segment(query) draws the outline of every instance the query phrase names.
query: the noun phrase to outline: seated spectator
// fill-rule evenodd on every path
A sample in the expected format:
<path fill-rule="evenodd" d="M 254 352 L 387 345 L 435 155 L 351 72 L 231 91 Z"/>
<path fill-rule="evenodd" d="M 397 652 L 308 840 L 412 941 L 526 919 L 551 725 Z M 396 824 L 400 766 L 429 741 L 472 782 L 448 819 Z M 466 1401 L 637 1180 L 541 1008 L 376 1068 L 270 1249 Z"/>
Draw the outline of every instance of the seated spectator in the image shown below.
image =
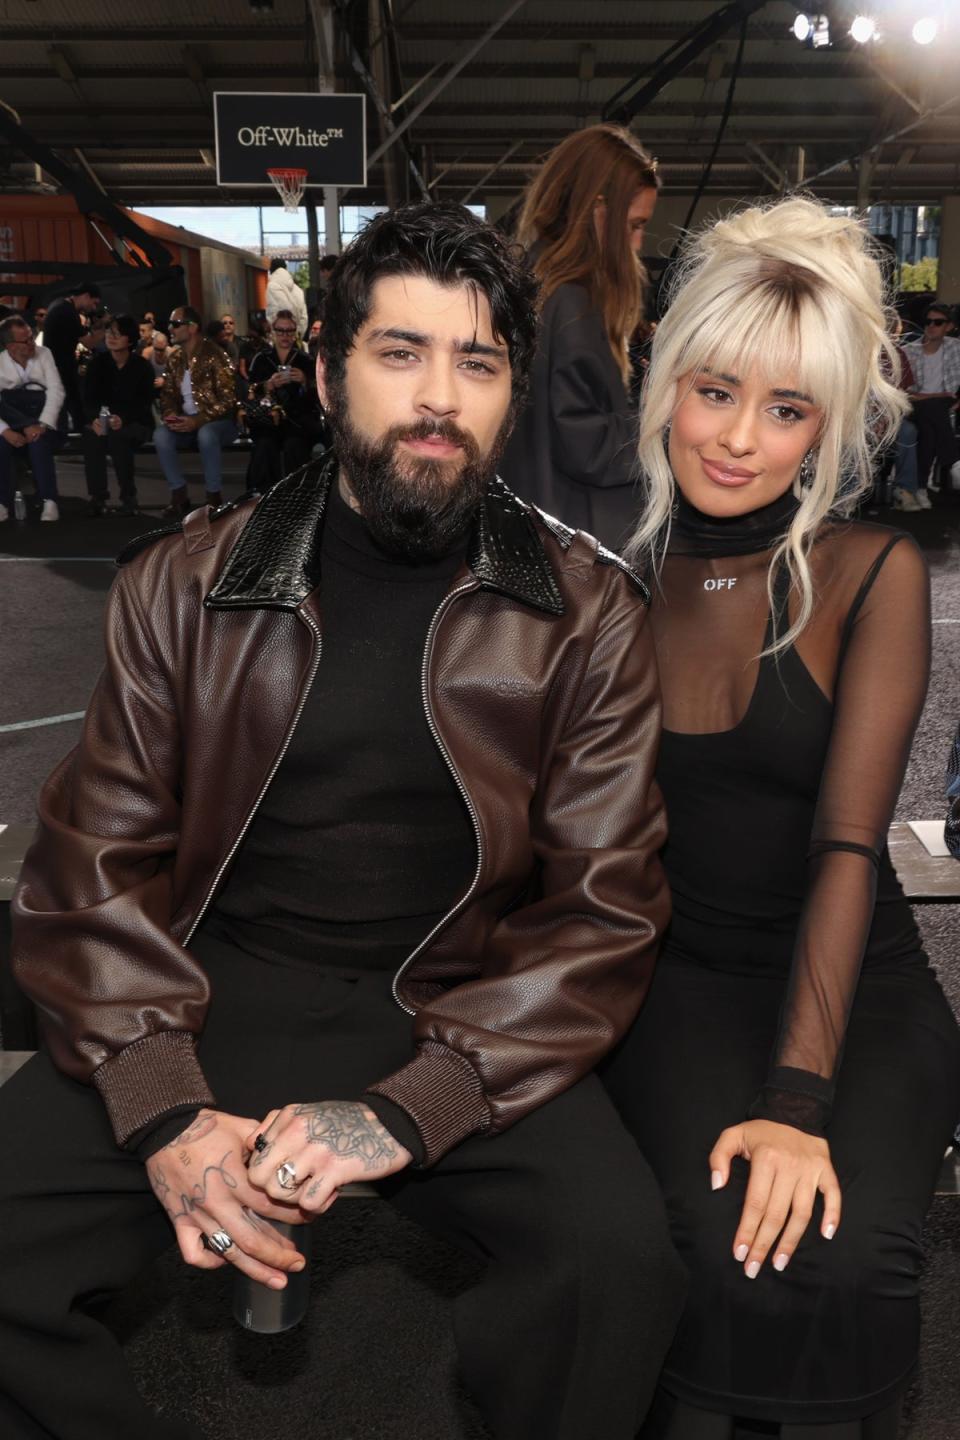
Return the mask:
<path fill-rule="evenodd" d="M 210 322 L 207 326 L 205 332 L 206 337 L 217 344 L 229 357 L 229 351 L 226 338 L 226 332 L 222 320 L 216 320 Z"/>
<path fill-rule="evenodd" d="M 314 368 L 307 353 L 297 345 L 295 319 L 290 311 L 280 310 L 273 324 L 274 343 L 254 356 L 249 372 L 250 398 L 246 407 L 247 426 L 254 446 L 247 474 L 248 489 L 264 492 L 285 475 L 307 463 L 314 445 L 324 435 L 324 424 L 315 389 Z"/>
<path fill-rule="evenodd" d="M 912 418 L 908 416 L 903 418 L 898 429 L 894 447 L 894 485 L 892 495 L 893 509 L 915 513 L 931 507 L 926 488 L 921 501 L 919 491 L 917 444 L 917 428 Z M 899 389 L 909 394 L 916 383 L 909 360 L 903 348 L 898 348 L 896 355 L 899 366 L 899 373 L 896 380 Z M 902 319 L 897 315 L 891 332 L 900 347 L 903 328 Z"/>
<path fill-rule="evenodd" d="M 931 508 L 927 490 L 929 473 L 934 460 L 939 461 L 946 483 L 960 490 L 960 452 L 951 419 L 960 389 L 960 340 L 953 336 L 953 316 L 948 306 L 933 302 L 926 309 L 923 338 L 902 347 L 913 372 L 915 383 L 910 392 L 918 435 L 918 499 L 924 508 Z"/>
<path fill-rule="evenodd" d="M 155 331 L 154 321 L 146 316 L 139 323 L 139 335 L 137 347 L 138 352 L 141 353 L 152 345 Z"/>
<path fill-rule="evenodd" d="M 45 321 L 47 313 L 47 307 L 42 305 L 34 310 L 30 319 L 35 335 L 37 345 L 42 346 L 44 342 L 43 334 Z"/>
<path fill-rule="evenodd" d="M 186 514 L 190 508 L 186 479 L 182 472 L 178 451 L 199 449 L 203 468 L 207 503 L 213 507 L 223 504 L 221 449 L 237 437 L 235 374 L 227 356 L 217 343 L 203 336 L 201 315 L 190 306 L 179 306 L 170 316 L 170 332 L 176 348 L 171 351 L 164 383 L 160 393 L 161 424 L 154 430 L 154 442 L 170 491 L 170 503 L 164 514 L 177 517 Z"/>
<path fill-rule="evenodd" d="M 322 329 L 322 320 L 318 317 L 313 320 L 310 326 L 308 342 L 308 352 L 312 361 L 315 363 L 320 341 L 320 337 Z"/>
<path fill-rule="evenodd" d="M 230 313 L 220 316 L 220 322 L 222 329 L 222 337 L 219 342 L 229 355 L 233 364 L 237 366 L 239 359 L 239 343 L 236 331 L 236 320 Z"/>
<path fill-rule="evenodd" d="M 59 515 L 55 462 L 56 436 L 59 416 L 64 402 L 64 387 L 51 351 L 37 345 L 30 325 L 18 311 L 0 321 L 0 522 L 9 519 L 15 487 L 14 474 L 17 450 L 26 449 L 33 473 L 37 493 L 43 502 L 41 516 L 42 521 L 58 521 Z"/>
<path fill-rule="evenodd" d="M 284 260 L 275 257 L 271 262 L 266 294 L 266 311 L 267 321 L 272 325 L 281 309 L 290 310 L 294 317 L 298 335 L 305 335 L 307 328 L 307 310 L 304 292 L 288 271 Z"/>
<path fill-rule="evenodd" d="M 248 333 L 241 343 L 239 349 L 238 372 L 245 382 L 249 376 L 249 367 L 255 355 L 271 345 L 271 329 L 263 310 L 249 311 Z"/>
<path fill-rule="evenodd" d="M 143 359 L 150 364 L 154 374 L 154 387 L 159 390 L 162 386 L 170 353 L 170 347 L 166 335 L 158 329 L 154 329 L 152 343 L 142 353 Z"/>
<path fill-rule="evenodd" d="M 90 514 L 101 517 L 106 511 L 108 496 L 107 457 L 112 458 L 119 490 L 119 514 L 130 515 L 138 513 L 133 456 L 153 430 L 152 406 L 155 374 L 148 362 L 133 351 L 138 337 L 137 321 L 129 314 L 114 317 L 106 333 L 106 350 L 93 356 L 84 377 L 84 402 L 86 425 L 83 434 L 83 450 Z"/>
<path fill-rule="evenodd" d="M 83 405 L 77 357 L 77 346 L 87 333 L 83 318 L 94 314 L 100 307 L 100 292 L 97 286 L 87 281 L 76 285 L 67 295 L 55 301 L 48 309 L 44 327 L 44 346 L 51 352 L 62 382 L 66 398 L 66 410 L 61 419 L 61 427 L 66 430 L 68 413 L 75 429 L 81 429 L 83 421 Z"/>

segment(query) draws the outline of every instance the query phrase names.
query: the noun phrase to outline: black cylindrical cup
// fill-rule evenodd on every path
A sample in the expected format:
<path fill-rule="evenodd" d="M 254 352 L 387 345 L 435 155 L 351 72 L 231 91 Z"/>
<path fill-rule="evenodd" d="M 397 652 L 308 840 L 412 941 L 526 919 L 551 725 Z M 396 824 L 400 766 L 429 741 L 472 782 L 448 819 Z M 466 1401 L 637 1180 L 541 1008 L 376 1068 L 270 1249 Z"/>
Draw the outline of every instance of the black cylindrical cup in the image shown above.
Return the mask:
<path fill-rule="evenodd" d="M 290 1329 L 302 1320 L 308 1307 L 310 1279 L 310 1225 L 292 1225 L 271 1220 L 270 1224 L 281 1234 L 292 1239 L 307 1262 L 303 1270 L 297 1273 L 288 1273 L 286 1287 L 279 1291 L 253 1280 L 238 1270 L 234 1274 L 233 1314 L 236 1321 L 244 1328 L 255 1333 L 276 1334 Z"/>

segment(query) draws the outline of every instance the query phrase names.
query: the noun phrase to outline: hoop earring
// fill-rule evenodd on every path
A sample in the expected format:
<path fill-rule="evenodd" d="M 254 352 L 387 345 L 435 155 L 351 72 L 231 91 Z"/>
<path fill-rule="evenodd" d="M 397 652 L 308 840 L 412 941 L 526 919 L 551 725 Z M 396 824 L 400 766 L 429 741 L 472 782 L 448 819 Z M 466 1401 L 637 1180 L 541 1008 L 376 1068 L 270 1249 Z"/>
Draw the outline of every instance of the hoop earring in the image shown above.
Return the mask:
<path fill-rule="evenodd" d="M 817 458 L 816 453 L 812 450 L 808 450 L 803 459 L 797 477 L 801 488 L 808 489 L 816 477 Z"/>

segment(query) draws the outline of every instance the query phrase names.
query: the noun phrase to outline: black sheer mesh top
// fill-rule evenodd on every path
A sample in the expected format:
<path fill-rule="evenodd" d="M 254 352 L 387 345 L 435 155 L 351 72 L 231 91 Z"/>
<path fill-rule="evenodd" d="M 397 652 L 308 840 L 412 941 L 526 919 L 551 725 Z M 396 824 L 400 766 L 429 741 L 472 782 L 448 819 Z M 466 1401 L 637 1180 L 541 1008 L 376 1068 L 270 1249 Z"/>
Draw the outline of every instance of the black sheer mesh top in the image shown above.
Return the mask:
<path fill-rule="evenodd" d="M 771 1069 L 751 1113 L 822 1134 L 827 1123 L 847 1024 L 862 965 L 925 964 L 915 926 L 887 855 L 886 838 L 926 690 L 929 664 L 929 583 L 924 557 L 910 537 L 873 524 L 850 522 L 825 524 L 809 558 L 816 596 L 814 615 L 794 646 L 771 657 L 757 658 L 795 616 L 798 602 L 784 567 L 776 575 L 772 605 L 766 587 L 770 558 L 796 504 L 790 496 L 735 522 L 713 522 L 681 503 L 652 611 L 664 699 L 664 732 L 658 773 L 671 823 L 665 858 L 675 903 L 667 951 L 784 988 L 780 1035 L 771 1037 Z"/>

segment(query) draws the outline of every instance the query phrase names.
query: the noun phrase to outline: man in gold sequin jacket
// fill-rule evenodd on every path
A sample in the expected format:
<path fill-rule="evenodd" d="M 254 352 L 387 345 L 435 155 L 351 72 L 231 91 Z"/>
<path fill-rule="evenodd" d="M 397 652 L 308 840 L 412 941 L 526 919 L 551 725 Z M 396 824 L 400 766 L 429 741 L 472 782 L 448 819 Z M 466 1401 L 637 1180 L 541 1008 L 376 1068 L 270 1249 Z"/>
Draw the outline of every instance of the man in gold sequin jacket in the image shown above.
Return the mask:
<path fill-rule="evenodd" d="M 161 421 L 154 433 L 154 442 L 170 491 L 170 503 L 165 514 L 177 519 L 190 510 L 187 482 L 180 465 L 179 452 L 198 449 L 202 460 L 207 503 L 218 507 L 222 502 L 221 450 L 236 439 L 236 376 L 228 355 L 214 340 L 203 337 L 201 315 L 190 306 L 179 306 L 171 313 L 169 324 L 173 347 L 168 360 L 164 384 L 159 395 Z"/>

